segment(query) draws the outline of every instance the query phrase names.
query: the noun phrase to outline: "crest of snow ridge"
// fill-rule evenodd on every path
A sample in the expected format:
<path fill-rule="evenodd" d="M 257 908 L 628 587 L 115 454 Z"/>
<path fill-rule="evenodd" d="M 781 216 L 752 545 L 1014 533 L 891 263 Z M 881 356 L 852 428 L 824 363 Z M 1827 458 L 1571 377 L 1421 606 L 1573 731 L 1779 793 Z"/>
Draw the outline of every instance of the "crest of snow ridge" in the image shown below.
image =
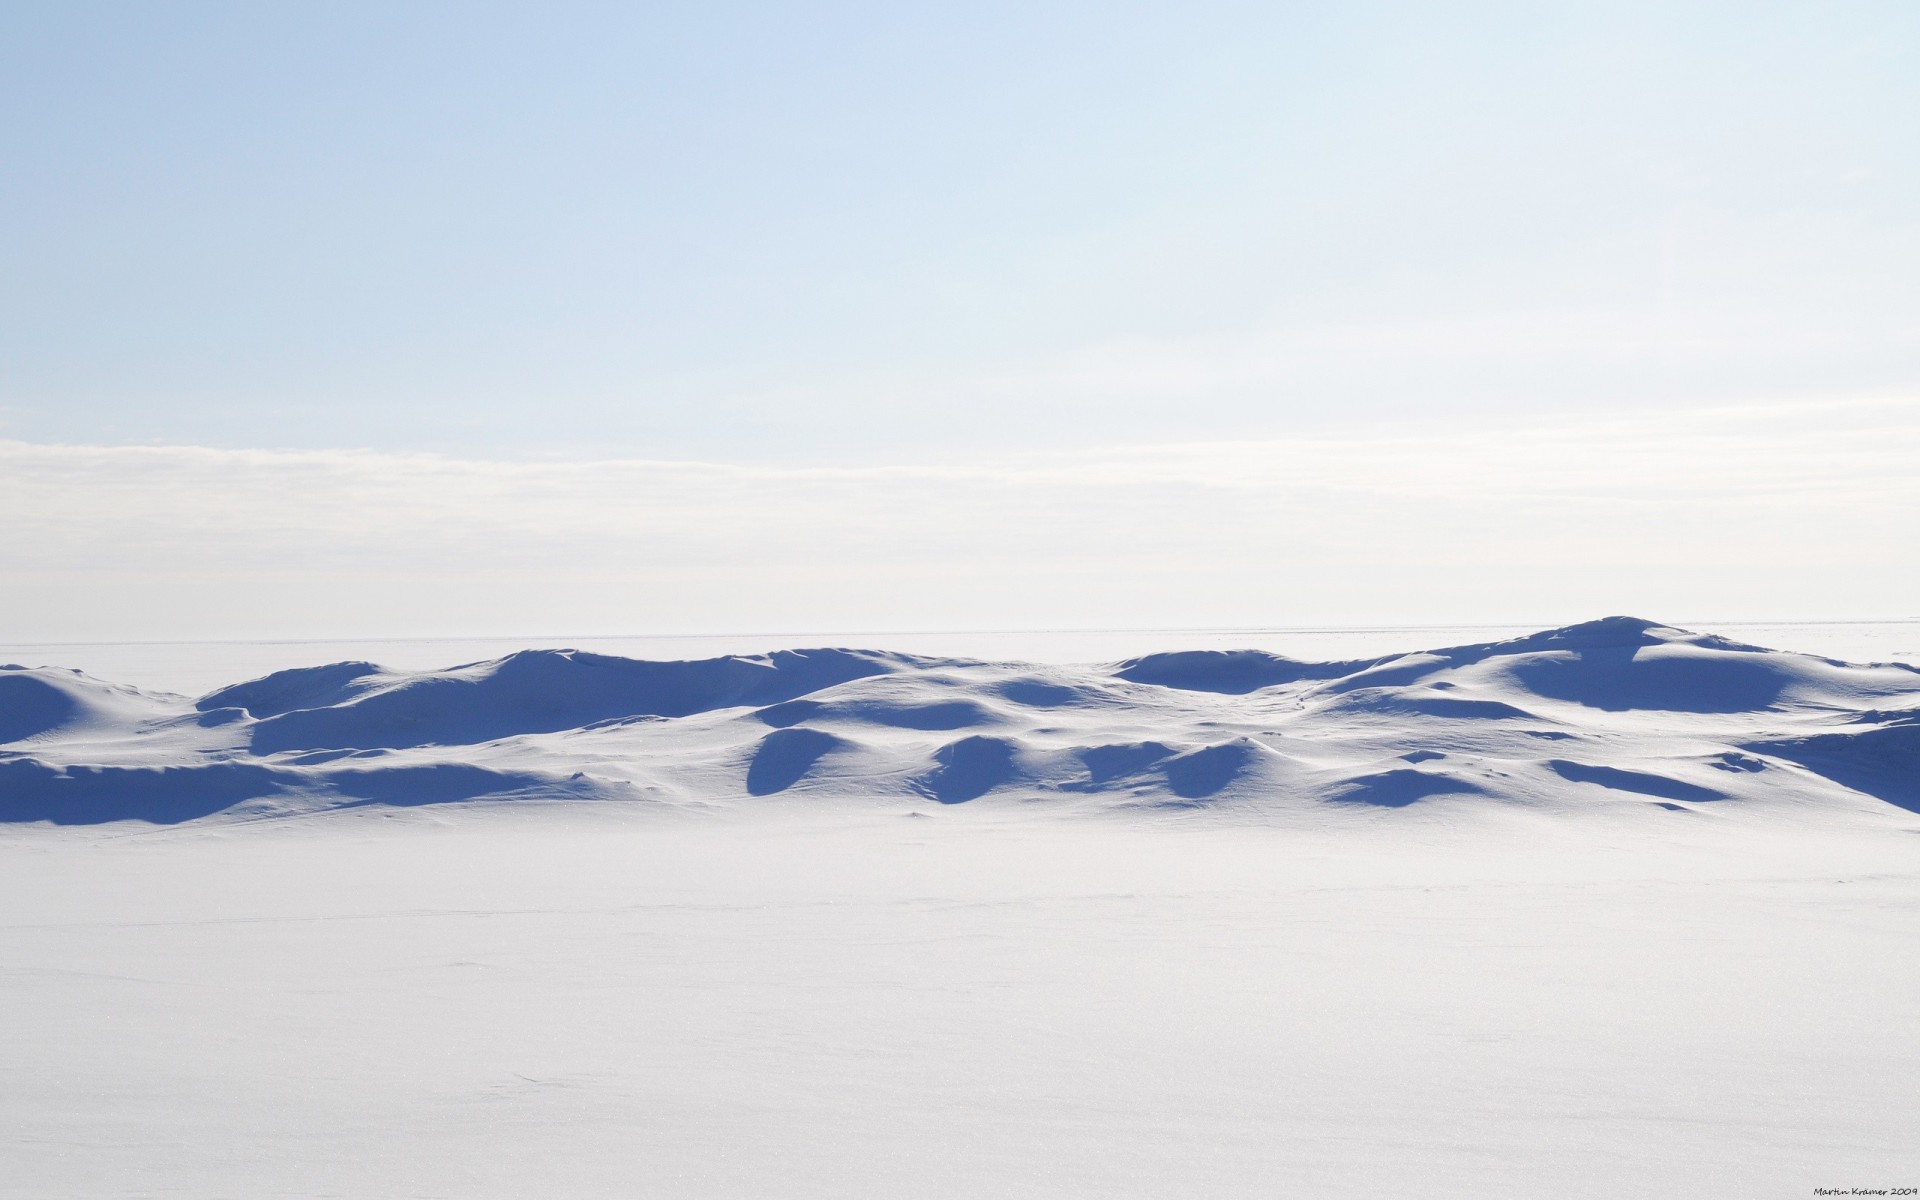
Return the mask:
<path fill-rule="evenodd" d="M 216 812 L 517 797 L 848 795 L 955 804 L 990 796 L 1157 805 L 1309 803 L 1390 808 L 1475 797 L 1524 802 L 1543 796 L 1630 799 L 1674 812 L 1791 787 L 1824 787 L 1920 810 L 1920 673 L 1907 666 L 1860 666 L 1756 647 L 1619 616 L 1502 641 L 1355 661 L 1312 663 L 1254 650 L 1149 654 L 1108 667 L 1037 667 L 821 648 L 683 662 L 649 662 L 567 650 L 533 650 L 440 671 L 399 673 L 359 661 L 279 672 L 186 701 L 107 684 L 73 672 L 0 666 L 0 821 L 183 820 Z"/>

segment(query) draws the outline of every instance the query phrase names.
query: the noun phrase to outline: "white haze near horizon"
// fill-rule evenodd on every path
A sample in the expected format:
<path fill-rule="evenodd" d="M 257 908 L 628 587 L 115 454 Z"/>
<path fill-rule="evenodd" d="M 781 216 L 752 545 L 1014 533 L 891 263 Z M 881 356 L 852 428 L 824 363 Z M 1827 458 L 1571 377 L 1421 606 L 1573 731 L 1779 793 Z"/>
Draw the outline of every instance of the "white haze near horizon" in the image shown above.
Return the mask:
<path fill-rule="evenodd" d="M 0 25 L 0 1194 L 904 1197 L 1784 1196 L 1918 1183 L 1920 868 L 1920 6 L 1910 1 L 882 2 L 7 0 Z M 683 659 L 838 643 L 978 662 L 830 651 L 664 668 L 526 648 Z M 1780 650 L 1910 664 L 1862 668 L 1744 647 L 1604 614 L 1629 614 Z M 1250 646 L 1344 665 L 1306 670 L 1258 655 L 1119 657 Z"/>
<path fill-rule="evenodd" d="M 851 631 L 1562 623 L 1618 611 L 1669 620 L 1904 618 L 1914 614 L 1920 410 L 1920 12 L 1903 3 L 1456 5 L 817 5 L 9 5 L 0 23 L 0 642 Z"/>
<path fill-rule="evenodd" d="M 915 465 L 794 468 L 636 459 L 528 461 L 385 452 L 0 444 L 0 507 L 16 515 L 0 597 L 10 621 L 7 642 L 701 633 L 741 631 L 1350 626 L 1383 623 L 1552 625 L 1619 611 L 1663 619 L 1808 620 L 1911 618 L 1920 572 L 1911 537 L 1920 519 L 1920 401 L 1890 401 L 1692 411 L 1578 423 L 1407 426 L 1258 441 L 1144 445 Z"/>

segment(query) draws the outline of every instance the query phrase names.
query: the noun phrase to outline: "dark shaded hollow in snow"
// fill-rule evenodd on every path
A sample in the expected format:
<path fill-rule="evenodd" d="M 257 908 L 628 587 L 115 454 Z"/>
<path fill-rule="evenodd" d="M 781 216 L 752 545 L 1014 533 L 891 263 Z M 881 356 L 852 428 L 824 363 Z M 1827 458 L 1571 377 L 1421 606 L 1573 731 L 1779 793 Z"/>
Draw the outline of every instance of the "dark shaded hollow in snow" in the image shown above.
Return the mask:
<path fill-rule="evenodd" d="M 633 801 L 694 808 L 739 803 L 856 803 L 907 807 L 1001 802 L 1080 810 L 1203 810 L 1278 821 L 1336 821 L 1357 811 L 1633 805 L 1650 819 L 1815 806 L 1840 820 L 1920 810 L 1920 672 L 1905 664 L 1858 665 L 1750 645 L 1618 616 L 1501 641 L 1339 662 L 1306 662 L 1263 651 L 1183 651 L 1083 666 L 1001 663 L 846 649 L 809 649 L 662 663 L 567 650 L 530 650 L 437 671 L 393 671 L 360 661 L 276 672 L 191 699 L 106 683 L 73 671 L 0 666 L 0 821 L 70 824 L 260 816 L 343 807 L 527 801 Z"/>

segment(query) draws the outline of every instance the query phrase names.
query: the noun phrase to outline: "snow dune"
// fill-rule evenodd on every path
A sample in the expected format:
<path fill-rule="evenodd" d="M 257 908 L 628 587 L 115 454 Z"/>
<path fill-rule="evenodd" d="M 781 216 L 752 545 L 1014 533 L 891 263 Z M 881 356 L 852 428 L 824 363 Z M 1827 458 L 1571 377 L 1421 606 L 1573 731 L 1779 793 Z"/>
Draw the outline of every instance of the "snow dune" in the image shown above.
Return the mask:
<path fill-rule="evenodd" d="M 1789 654 L 1621 617 L 1484 644 L 1321 664 L 1261 652 L 1183 651 L 1073 667 L 826 649 L 666 663 L 545 649 L 429 672 L 354 662 L 278 672 L 191 698 L 114 686 L 68 670 L 0 668 L 0 1196 L 1250 1197 L 1327 1196 L 1785 1197 L 1915 1183 L 1920 967 L 1920 671 Z"/>
<path fill-rule="evenodd" d="M 1304 662 L 1261 651 L 1179 651 L 1095 666 L 1040 666 L 828 648 L 658 663 L 568 650 L 530 650 L 445 670 L 399 673 L 362 661 L 282 671 L 190 699 L 106 684 L 72 671 L 0 667 L 0 821 L 62 824 L 265 816 L 340 807 L 480 801 L 627 800 L 682 807 L 835 801 L 907 807 L 981 802 L 1053 806 L 1064 811 L 1207 808 L 1244 819 L 1313 823 L 1361 810 L 1481 806 L 1545 813 L 1571 806 L 1629 805 L 1663 817 L 1824 808 L 1837 821 L 1920 809 L 1920 672 L 1907 664 L 1859 665 L 1743 644 L 1619 616 L 1502 641 L 1345 662 Z"/>

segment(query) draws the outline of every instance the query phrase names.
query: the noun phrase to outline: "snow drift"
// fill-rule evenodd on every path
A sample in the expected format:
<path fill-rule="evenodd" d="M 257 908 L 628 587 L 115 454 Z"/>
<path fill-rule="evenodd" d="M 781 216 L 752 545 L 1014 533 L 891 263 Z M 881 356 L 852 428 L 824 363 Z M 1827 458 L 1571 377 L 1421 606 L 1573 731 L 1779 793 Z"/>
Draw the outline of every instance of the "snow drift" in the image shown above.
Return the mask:
<path fill-rule="evenodd" d="M 1858 665 L 1752 646 L 1618 616 L 1514 639 L 1349 662 L 1311 663 L 1257 651 L 1151 654 L 1113 665 L 1046 667 L 824 648 L 681 662 L 650 662 L 563 650 L 532 650 L 440 671 L 401 674 L 361 661 L 284 671 L 190 699 L 113 686 L 70 671 L 0 667 L 0 820 L 87 823 L 126 819 L 173 823 L 218 814 L 262 815 L 353 805 L 508 800 L 632 799 L 684 805 L 842 800 L 911 805 L 995 802 L 1086 807 L 1216 808 L 1279 817 L 1453 805 L 1636 805 L 1651 816 L 1818 804 L 1840 814 L 1920 808 L 1920 671 L 1902 664 Z"/>

